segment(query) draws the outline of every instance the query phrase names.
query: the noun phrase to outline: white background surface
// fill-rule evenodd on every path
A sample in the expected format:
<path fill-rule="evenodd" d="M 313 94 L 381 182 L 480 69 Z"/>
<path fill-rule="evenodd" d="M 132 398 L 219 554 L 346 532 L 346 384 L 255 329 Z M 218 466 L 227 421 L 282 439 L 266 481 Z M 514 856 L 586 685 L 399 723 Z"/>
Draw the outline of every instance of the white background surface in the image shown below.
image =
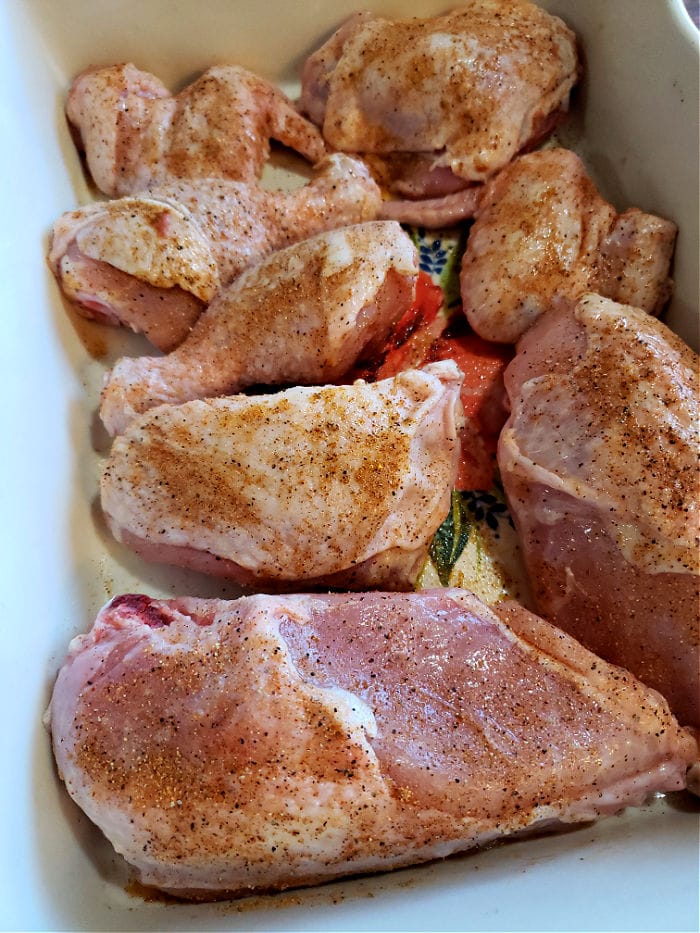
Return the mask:
<path fill-rule="evenodd" d="M 192 906 L 146 902 L 125 892 L 125 868 L 102 837 L 74 807 L 56 779 L 41 718 L 55 673 L 73 634 L 89 629 L 98 608 L 113 594 L 128 588 L 161 594 L 228 595 L 225 589 L 196 575 L 144 566 L 108 538 L 95 505 L 97 467 L 106 442 L 95 424 L 96 389 L 105 365 L 124 348 L 145 349 L 137 340 L 103 331 L 80 322 L 63 304 L 44 261 L 49 227 L 60 213 L 90 199 L 63 117 L 63 98 L 71 77 L 86 65 L 130 59 L 171 83 L 182 83 L 214 61 L 234 61 L 282 81 L 294 80 L 300 60 L 355 7 L 349 0 L 297 4 L 254 0 L 89 2 L 85 0 L 7 0 L 0 4 L 0 168 L 1 202 L 0 248 L 3 336 L 0 345 L 2 396 L 0 615 L 2 621 L 0 846 L 0 928 L 20 930 L 153 930 L 157 929 L 312 930 L 697 930 L 698 926 L 698 807 L 685 795 L 560 836 L 527 841 L 421 868 L 235 904 Z M 688 340 L 696 343 L 698 284 L 698 68 L 696 38 L 679 2 L 660 0 L 561 0 L 544 5 L 562 14 L 582 37 L 588 72 L 566 140 L 583 154 L 603 191 L 619 208 L 635 205 L 675 219 L 681 228 L 675 270 L 677 289 L 668 320 Z M 442 3 L 390 1 L 364 5 L 404 15 L 446 9 Z M 108 352 L 97 361 L 88 350 Z"/>

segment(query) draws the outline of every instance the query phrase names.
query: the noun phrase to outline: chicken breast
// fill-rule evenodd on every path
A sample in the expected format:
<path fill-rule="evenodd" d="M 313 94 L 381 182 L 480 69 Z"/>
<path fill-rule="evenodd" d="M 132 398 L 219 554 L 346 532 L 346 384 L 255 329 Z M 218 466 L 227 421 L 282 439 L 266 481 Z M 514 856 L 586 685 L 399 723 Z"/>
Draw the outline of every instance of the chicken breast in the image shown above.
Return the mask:
<path fill-rule="evenodd" d="M 65 110 L 96 186 L 111 197 L 130 195 L 176 179 L 223 178 L 251 183 L 258 179 L 270 152 L 270 137 L 280 141 L 315 163 L 325 155 L 325 146 L 317 128 L 299 115 L 291 101 L 278 88 L 249 71 L 233 65 L 219 65 L 212 68 L 174 97 L 157 78 L 129 63 L 85 70 L 72 82 Z"/>
<path fill-rule="evenodd" d="M 125 434 L 116 439 L 102 479 L 102 507 L 116 537 L 143 556 L 274 589 L 307 586 L 402 589 L 412 586 L 425 560 L 432 537 L 447 514 L 458 463 L 459 396 L 462 375 L 454 362 L 445 361 L 374 383 L 314 388 L 297 387 L 270 396 L 241 396 L 161 406 L 135 420 Z"/>
<path fill-rule="evenodd" d="M 411 240 L 397 223 L 376 221 L 325 233 L 277 252 L 240 275 L 228 288 L 219 293 L 181 345 L 166 357 L 122 358 L 111 371 L 102 392 L 100 414 L 110 434 L 121 433 L 136 415 L 162 403 L 180 403 L 194 399 L 235 393 L 253 384 L 321 384 L 339 381 L 361 356 L 384 344 L 393 326 L 413 304 L 418 269 L 417 252 Z"/>
<path fill-rule="evenodd" d="M 461 290 L 464 311 L 471 326 L 484 339 L 512 344 L 549 308 L 590 290 L 622 303 L 630 304 L 657 315 L 671 296 L 672 284 L 669 273 L 678 228 L 672 222 L 632 208 L 620 214 L 601 197 L 579 157 L 568 149 L 558 148 L 522 155 L 486 185 L 477 210 L 462 263 Z"/>
<path fill-rule="evenodd" d="M 641 311 L 588 293 L 569 309 L 548 312 L 523 338 L 505 379 L 512 410 L 499 442 L 498 460 L 504 487 L 519 535 L 537 610 L 609 661 L 623 666 L 664 694 L 681 723 L 700 725 L 698 496 L 698 360 L 695 354 L 663 324 Z"/>
<path fill-rule="evenodd" d="M 253 184 L 214 179 L 174 182 L 140 196 L 96 203 L 65 214 L 54 225 L 48 261 L 65 296 L 76 303 L 83 316 L 111 324 L 122 324 L 142 333 L 161 350 L 169 351 L 182 342 L 212 297 L 245 269 L 276 250 L 324 231 L 376 218 L 381 194 L 361 161 L 342 155 L 331 155 L 322 160 L 311 183 L 288 192 L 268 190 Z"/>
<path fill-rule="evenodd" d="M 328 144 L 338 150 L 364 154 L 377 178 L 402 200 L 388 203 L 388 217 L 406 222 L 440 225 L 469 216 L 475 205 L 473 193 L 464 189 L 482 182 L 508 163 L 518 151 L 547 135 L 553 127 L 556 113 L 566 108 L 579 68 L 574 35 L 562 21 L 525 0 L 467 0 L 457 10 L 431 19 L 388 20 L 365 13 L 356 14 L 307 60 L 303 69 L 300 107 L 320 127 Z"/>
<path fill-rule="evenodd" d="M 622 670 L 605 664 L 559 631 L 516 605 L 489 608 L 464 589 L 402 594 L 252 596 L 233 601 L 182 599 L 160 602 L 141 595 L 118 596 L 99 615 L 91 632 L 74 640 L 56 682 L 48 716 L 58 768 L 70 795 L 136 870 L 140 881 L 182 897 L 211 898 L 320 882 L 346 874 L 390 869 L 436 858 L 532 830 L 546 830 L 611 814 L 642 802 L 653 792 L 681 789 L 698 746 L 674 721 L 663 699 Z"/>

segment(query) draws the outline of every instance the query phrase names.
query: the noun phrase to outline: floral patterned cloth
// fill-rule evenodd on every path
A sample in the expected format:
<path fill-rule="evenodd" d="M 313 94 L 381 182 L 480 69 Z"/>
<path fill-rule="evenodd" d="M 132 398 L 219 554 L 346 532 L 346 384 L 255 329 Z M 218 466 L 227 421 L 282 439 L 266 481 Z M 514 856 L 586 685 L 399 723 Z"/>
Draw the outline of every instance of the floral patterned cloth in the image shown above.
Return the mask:
<path fill-rule="evenodd" d="M 472 590 L 486 602 L 491 603 L 507 598 L 515 598 L 527 605 L 530 601 L 526 577 L 512 519 L 498 478 L 496 474 L 489 490 L 453 491 L 450 512 L 433 539 L 428 559 L 418 581 L 418 588 L 437 586 L 461 586 Z M 449 320 L 461 307 L 459 273 L 467 236 L 467 226 L 459 228 L 427 231 L 422 228 L 410 228 L 408 232 L 418 248 L 420 268 L 443 290 L 444 304 L 441 313 Z"/>

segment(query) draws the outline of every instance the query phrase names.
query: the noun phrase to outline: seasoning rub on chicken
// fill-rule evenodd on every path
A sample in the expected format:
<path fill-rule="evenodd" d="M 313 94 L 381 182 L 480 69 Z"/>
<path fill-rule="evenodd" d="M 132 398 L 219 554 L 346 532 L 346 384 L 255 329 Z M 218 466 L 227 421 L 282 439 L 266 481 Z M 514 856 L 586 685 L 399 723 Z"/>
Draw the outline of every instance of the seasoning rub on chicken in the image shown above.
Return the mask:
<path fill-rule="evenodd" d="M 473 213 L 478 186 L 524 149 L 551 133 L 558 114 L 568 106 L 569 94 L 579 75 L 575 36 L 562 21 L 526 0 L 468 0 L 452 12 L 430 19 L 389 20 L 366 12 L 355 15 L 306 61 L 302 74 L 301 109 L 319 126 L 327 143 L 338 150 L 363 155 L 378 179 L 398 200 L 383 202 L 384 217 L 433 227 L 455 222 Z"/>
<path fill-rule="evenodd" d="M 700 726 L 700 554 L 698 486 L 698 356 L 659 321 L 642 311 L 589 293 L 571 307 L 547 312 L 525 336 L 504 376 L 512 413 L 500 437 L 498 459 L 501 475 L 521 544 L 538 611 L 609 661 L 623 666 L 664 695 L 681 723 Z"/>
<path fill-rule="evenodd" d="M 675 223 L 632 207 L 620 214 L 600 196 L 581 159 L 572 151 L 557 147 L 519 157 L 485 186 L 469 236 L 461 271 L 461 292 L 464 311 L 471 326 L 483 339 L 513 344 L 547 309 L 591 291 L 658 315 L 671 295 L 670 267 L 677 231 Z"/>
<path fill-rule="evenodd" d="M 417 252 L 411 240 L 396 222 L 376 221 L 325 233 L 278 251 L 243 273 L 211 302 L 183 343 L 167 357 L 121 358 L 108 376 L 102 393 L 100 415 L 110 433 L 121 433 L 136 415 L 162 403 L 179 403 L 199 398 L 231 394 L 252 385 L 337 383 L 362 356 L 382 348 L 393 326 L 413 304 L 418 269 Z"/>
<path fill-rule="evenodd" d="M 643 803 L 651 793 L 682 789 L 697 743 L 675 722 L 664 700 L 623 670 L 604 663 L 560 631 L 515 605 L 486 606 L 466 590 L 436 590 L 405 594 L 250 596 L 232 602 L 186 598 L 160 602 L 141 595 L 118 596 L 100 613 L 91 632 L 76 638 L 58 675 L 48 715 L 57 766 L 71 796 L 137 872 L 140 881 L 179 896 L 206 899 L 322 882 L 347 874 L 391 869 L 445 856 L 532 830 L 543 831 L 600 817 Z"/>
<path fill-rule="evenodd" d="M 68 94 L 66 113 L 96 186 L 112 197 L 134 194 L 177 179 L 220 178 L 252 183 L 258 179 L 270 154 L 270 137 L 297 151 L 314 164 L 325 155 L 325 146 L 317 128 L 299 115 L 291 101 L 275 86 L 239 66 L 215 65 L 174 97 L 158 78 L 127 63 L 103 68 L 88 68 L 75 79 Z"/>
<path fill-rule="evenodd" d="M 338 154 L 325 157 L 317 166 L 312 180 L 300 188 L 284 192 L 224 179 L 198 179 L 171 183 L 137 196 L 95 203 L 64 214 L 54 225 L 48 261 L 62 290 L 84 316 L 109 324 L 121 324 L 143 333 L 159 349 L 169 351 L 184 340 L 206 305 L 241 272 L 274 251 L 326 230 L 375 219 L 379 209 L 380 193 L 364 165 L 356 159 Z"/>
<path fill-rule="evenodd" d="M 198 569 L 262 588 L 325 587 L 407 589 L 413 585 L 425 561 L 431 538 L 447 514 L 458 465 L 461 372 L 453 361 L 444 361 L 373 383 L 313 388 L 297 387 L 269 396 L 238 396 L 160 406 L 137 418 L 115 441 L 102 478 L 102 507 L 116 537 L 146 558 Z"/>

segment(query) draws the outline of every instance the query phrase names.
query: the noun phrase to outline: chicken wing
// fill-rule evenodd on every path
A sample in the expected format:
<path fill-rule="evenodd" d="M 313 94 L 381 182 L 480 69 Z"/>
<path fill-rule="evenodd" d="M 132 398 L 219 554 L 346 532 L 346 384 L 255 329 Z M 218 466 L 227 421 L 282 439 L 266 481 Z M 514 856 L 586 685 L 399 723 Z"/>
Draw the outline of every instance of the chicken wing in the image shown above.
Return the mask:
<path fill-rule="evenodd" d="M 488 607 L 464 589 L 402 594 L 252 596 L 233 601 L 182 599 L 160 602 L 141 595 L 118 596 L 99 615 L 91 632 L 74 640 L 56 681 L 48 717 L 58 769 L 71 796 L 137 871 L 140 881 L 179 896 L 205 899 L 315 883 L 345 874 L 384 870 L 426 861 L 529 831 L 545 831 L 611 814 L 642 802 L 654 792 L 682 789 L 698 747 L 689 734 L 680 729 L 662 698 L 622 670 L 607 665 L 558 630 L 517 606 Z"/>
<path fill-rule="evenodd" d="M 381 203 L 379 190 L 360 161 L 341 155 L 324 157 L 312 182 L 289 192 L 273 191 L 240 182 L 212 179 L 173 183 L 139 196 L 92 204 L 63 215 L 54 226 L 48 261 L 65 295 L 76 303 L 83 316 L 111 324 L 122 324 L 144 334 L 159 349 L 169 351 L 182 342 L 212 297 L 246 268 L 278 249 L 329 229 L 374 219 Z"/>
<path fill-rule="evenodd" d="M 156 77 L 128 63 L 99 69 L 89 68 L 73 80 L 65 111 L 97 188 L 113 197 L 133 194 L 177 179 L 224 178 L 251 183 L 258 179 L 269 156 L 271 137 L 294 149 L 314 163 L 325 155 L 325 146 L 317 128 L 299 115 L 291 101 L 277 87 L 240 67 L 229 65 L 214 66 L 174 97 Z"/>
<path fill-rule="evenodd" d="M 498 458 L 502 479 L 519 535 L 538 611 L 609 661 L 624 666 L 649 685 L 662 692 L 681 722 L 700 726 L 698 491 L 698 360 L 694 353 L 664 325 L 642 311 L 588 293 L 572 307 L 548 312 L 524 337 L 504 377 L 513 412 L 500 437 Z"/>
<path fill-rule="evenodd" d="M 574 34 L 561 21 L 526 0 L 469 0 L 455 11 L 432 19 L 387 20 L 365 12 L 354 16 L 306 61 L 302 74 L 301 108 L 321 129 L 328 144 L 341 151 L 359 153 L 369 162 L 378 180 L 404 201 L 387 202 L 387 217 L 406 222 L 442 225 L 470 215 L 475 205 L 474 187 L 507 164 L 518 151 L 547 135 L 553 128 L 557 113 L 565 109 L 579 70 Z"/>
<path fill-rule="evenodd" d="M 115 537 L 148 559 L 191 567 L 252 585 L 288 589 L 303 580 L 305 586 L 405 589 L 413 585 L 424 563 L 432 537 L 448 512 L 459 459 L 458 437 L 462 375 L 454 362 L 445 361 L 374 383 L 315 388 L 297 387 L 270 396 L 241 396 L 160 406 L 137 418 L 115 442 L 102 479 L 102 506 Z"/>
<path fill-rule="evenodd" d="M 514 343 L 547 308 L 591 290 L 622 303 L 631 304 L 657 315 L 671 295 L 672 285 L 669 272 L 677 230 L 674 223 L 633 208 L 620 214 L 599 195 L 580 158 L 568 149 L 556 148 L 521 156 L 488 183 L 481 198 L 462 263 L 461 290 L 464 311 L 473 329 L 486 340 Z"/>
<path fill-rule="evenodd" d="M 167 357 L 121 358 L 108 376 L 101 397 L 100 415 L 110 434 L 122 433 L 136 415 L 162 403 L 179 403 L 199 398 L 231 394 L 253 384 L 319 384 L 339 381 L 363 354 L 383 346 L 391 329 L 413 303 L 418 272 L 417 253 L 412 241 L 396 222 L 378 221 L 324 233 L 274 253 L 260 264 L 245 271 L 210 304 L 183 343 Z"/>

